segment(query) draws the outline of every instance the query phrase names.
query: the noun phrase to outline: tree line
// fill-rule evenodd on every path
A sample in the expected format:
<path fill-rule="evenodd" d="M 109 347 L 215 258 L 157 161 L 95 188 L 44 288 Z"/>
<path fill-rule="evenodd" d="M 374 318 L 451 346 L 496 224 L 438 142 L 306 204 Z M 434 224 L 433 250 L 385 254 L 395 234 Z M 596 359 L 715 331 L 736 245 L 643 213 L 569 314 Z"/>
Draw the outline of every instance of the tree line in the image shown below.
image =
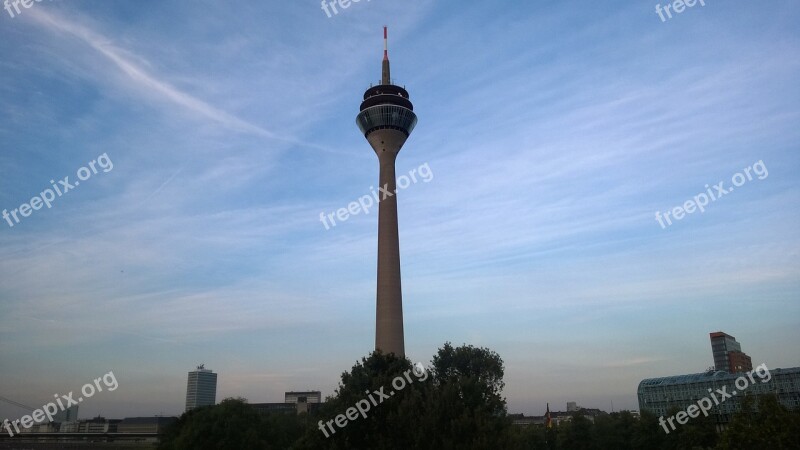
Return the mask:
<path fill-rule="evenodd" d="M 505 400 L 502 396 L 504 365 L 499 355 L 489 349 L 464 345 L 458 348 L 446 343 L 433 358 L 430 367 L 413 366 L 409 360 L 375 352 L 355 364 L 350 371 L 342 373 L 339 387 L 318 410 L 301 414 L 261 414 L 241 399 L 226 399 L 216 405 L 188 411 L 164 431 L 159 446 L 160 450 L 290 449 L 295 450 L 342 449 L 387 450 L 405 449 L 466 450 L 686 450 L 703 449 L 726 450 L 800 449 L 800 412 L 790 412 L 771 396 L 743 399 L 742 407 L 724 432 L 718 433 L 710 417 L 698 417 L 668 434 L 659 426 L 657 417 L 644 411 L 638 419 L 627 412 L 598 415 L 591 420 L 577 412 L 570 421 L 549 427 L 537 425 L 517 426 L 508 418 Z"/>

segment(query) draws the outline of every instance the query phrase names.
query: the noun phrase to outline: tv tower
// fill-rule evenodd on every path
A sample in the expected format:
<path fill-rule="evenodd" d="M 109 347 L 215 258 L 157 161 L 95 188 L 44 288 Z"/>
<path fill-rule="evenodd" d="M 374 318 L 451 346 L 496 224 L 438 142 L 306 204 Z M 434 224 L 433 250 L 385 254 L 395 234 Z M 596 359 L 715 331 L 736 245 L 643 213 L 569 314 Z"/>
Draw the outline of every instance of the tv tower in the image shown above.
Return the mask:
<path fill-rule="evenodd" d="M 384 26 L 384 52 L 381 83 L 366 90 L 356 122 L 360 129 L 378 157 L 380 166 L 379 185 L 378 246 L 376 328 L 375 348 L 386 354 L 392 353 L 401 358 L 405 357 L 398 227 L 395 166 L 396 157 L 416 124 L 417 120 L 408 92 L 403 88 L 393 84 L 390 75 L 387 28 Z"/>

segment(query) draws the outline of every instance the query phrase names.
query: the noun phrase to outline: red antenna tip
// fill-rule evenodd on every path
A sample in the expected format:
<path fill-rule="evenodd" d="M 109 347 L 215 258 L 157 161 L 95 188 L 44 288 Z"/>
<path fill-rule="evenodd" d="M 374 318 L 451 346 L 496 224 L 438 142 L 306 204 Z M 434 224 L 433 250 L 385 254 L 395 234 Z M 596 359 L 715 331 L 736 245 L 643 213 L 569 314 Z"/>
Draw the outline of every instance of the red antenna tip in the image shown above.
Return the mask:
<path fill-rule="evenodd" d="M 388 35 L 387 26 L 384 26 L 384 60 L 388 60 Z"/>

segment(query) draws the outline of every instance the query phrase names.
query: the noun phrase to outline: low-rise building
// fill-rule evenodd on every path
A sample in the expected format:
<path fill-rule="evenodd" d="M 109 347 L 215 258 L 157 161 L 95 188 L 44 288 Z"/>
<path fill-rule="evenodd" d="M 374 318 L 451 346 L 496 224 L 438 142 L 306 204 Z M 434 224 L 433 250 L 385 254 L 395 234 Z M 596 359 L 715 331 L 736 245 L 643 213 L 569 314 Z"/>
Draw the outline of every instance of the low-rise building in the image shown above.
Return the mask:
<path fill-rule="evenodd" d="M 77 420 L 75 432 L 80 433 L 110 433 L 117 432 L 117 426 L 120 421 L 119 419 L 107 419 L 98 415 L 96 418 Z"/>
<path fill-rule="evenodd" d="M 321 403 L 322 401 L 321 391 L 290 391 L 285 393 L 285 403 Z"/>
<path fill-rule="evenodd" d="M 259 412 L 265 414 L 279 413 L 280 414 L 298 414 L 312 412 L 318 410 L 322 403 L 321 391 L 290 391 L 285 393 L 285 401 L 282 403 L 255 403 L 250 405 Z"/>
<path fill-rule="evenodd" d="M 176 417 L 153 416 L 155 417 L 131 417 L 123 419 L 117 426 L 117 431 L 120 433 L 160 433 L 168 425 L 178 420 L 178 418 Z"/>

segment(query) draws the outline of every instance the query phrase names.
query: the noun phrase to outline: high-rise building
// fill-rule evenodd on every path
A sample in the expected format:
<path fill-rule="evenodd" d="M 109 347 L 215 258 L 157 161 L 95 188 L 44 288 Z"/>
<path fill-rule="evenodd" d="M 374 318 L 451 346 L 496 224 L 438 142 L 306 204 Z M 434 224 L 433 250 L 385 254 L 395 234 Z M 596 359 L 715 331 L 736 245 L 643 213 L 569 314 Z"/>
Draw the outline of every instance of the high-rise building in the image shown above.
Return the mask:
<path fill-rule="evenodd" d="M 197 369 L 188 373 L 188 377 L 186 399 L 186 411 L 202 406 L 214 405 L 216 402 L 216 396 L 217 374 L 206 368 L 201 364 Z"/>
<path fill-rule="evenodd" d="M 57 422 L 61 423 L 66 422 L 77 422 L 78 416 L 79 405 L 72 405 L 65 409 L 59 411 L 53 415 L 53 422 Z"/>
<path fill-rule="evenodd" d="M 715 369 L 719 371 L 726 371 L 730 373 L 746 372 L 753 369 L 751 358 L 746 354 L 741 351 L 741 347 L 734 337 L 720 331 L 710 333 L 710 337 Z"/>
<path fill-rule="evenodd" d="M 382 65 L 382 78 L 380 84 L 367 89 L 363 97 L 356 123 L 378 157 L 380 169 L 379 182 L 378 247 L 376 315 L 376 331 L 375 348 L 387 354 L 392 353 L 401 358 L 405 356 L 399 247 L 395 162 L 397 155 L 415 126 L 417 121 L 408 92 L 402 87 L 395 85 L 391 80 L 388 53 L 388 34 L 384 26 L 384 55 Z"/>
<path fill-rule="evenodd" d="M 729 372 L 734 373 L 747 372 L 753 369 L 752 361 L 750 357 L 746 354 L 740 351 L 732 351 L 728 353 Z"/>

